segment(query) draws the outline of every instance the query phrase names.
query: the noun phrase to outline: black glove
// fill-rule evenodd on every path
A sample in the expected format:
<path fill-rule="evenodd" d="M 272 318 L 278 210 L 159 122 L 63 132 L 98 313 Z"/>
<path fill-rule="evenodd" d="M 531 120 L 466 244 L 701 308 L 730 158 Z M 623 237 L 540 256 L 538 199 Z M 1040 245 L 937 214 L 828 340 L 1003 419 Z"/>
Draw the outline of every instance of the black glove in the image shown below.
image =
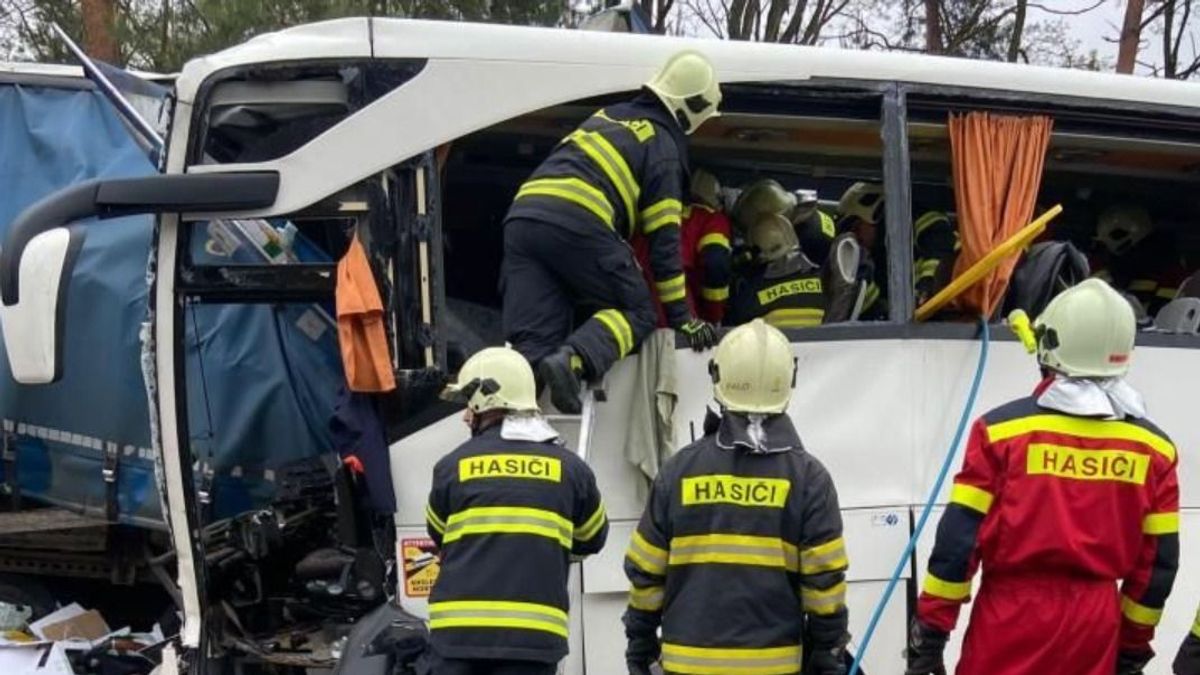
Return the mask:
<path fill-rule="evenodd" d="M 717 329 L 711 324 L 700 319 L 692 318 L 675 329 L 685 336 L 691 348 L 697 352 L 706 350 L 716 345 L 718 341 Z"/>
<path fill-rule="evenodd" d="M 1175 675 L 1200 675 L 1200 638 L 1190 632 L 1182 644 L 1173 663 L 1173 671 Z"/>
<path fill-rule="evenodd" d="M 848 669 L 843 658 L 843 649 L 839 648 L 814 650 L 809 656 L 806 675 L 846 675 Z"/>
<path fill-rule="evenodd" d="M 627 667 L 629 675 L 653 675 L 649 663 L 643 663 L 631 660 L 627 660 Z"/>
<path fill-rule="evenodd" d="M 1116 675 L 1142 675 L 1145 667 L 1154 656 L 1154 651 L 1140 652 L 1130 652 L 1122 651 L 1119 652 L 1115 671 Z"/>
<path fill-rule="evenodd" d="M 907 665 L 905 675 L 945 675 L 944 656 L 945 647 L 949 637 L 948 633 L 925 625 L 915 619 L 911 625 L 908 646 L 905 653 Z"/>

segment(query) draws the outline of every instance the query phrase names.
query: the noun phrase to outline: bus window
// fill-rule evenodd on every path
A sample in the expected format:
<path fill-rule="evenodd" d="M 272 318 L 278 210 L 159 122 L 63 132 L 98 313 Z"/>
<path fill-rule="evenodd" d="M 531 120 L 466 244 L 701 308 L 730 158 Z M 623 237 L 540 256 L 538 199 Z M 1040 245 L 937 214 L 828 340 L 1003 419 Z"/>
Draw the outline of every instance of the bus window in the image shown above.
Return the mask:
<path fill-rule="evenodd" d="M 1183 123 L 1156 125 L 1156 131 L 1118 119 L 1098 122 L 1095 117 L 1062 110 L 1049 112 L 1055 120 L 1038 199 L 1037 213 L 1059 203 L 1065 210 L 1023 256 L 1012 278 L 1000 315 L 1019 307 L 1036 316 L 1056 293 L 1087 276 L 1098 276 L 1109 281 L 1130 300 L 1143 331 L 1195 332 L 1187 318 L 1196 313 L 1162 312 L 1176 298 L 1200 296 L 1195 284 L 1187 284 L 1200 266 L 1200 233 L 1192 227 L 1195 191 L 1200 182 L 1200 144 L 1190 141 Z M 953 179 L 944 110 L 935 114 L 918 112 L 908 128 L 913 184 L 914 220 L 921 205 L 944 204 L 953 209 Z M 937 316 L 942 320 L 956 319 L 951 310 Z"/>
<path fill-rule="evenodd" d="M 709 185 L 709 204 L 693 204 L 683 228 L 728 230 L 728 237 L 683 236 L 695 250 L 683 251 L 685 265 L 696 278 L 689 277 L 689 289 L 697 315 L 730 325 L 760 315 L 786 329 L 820 325 L 829 303 L 827 262 L 838 234 L 838 202 L 843 192 L 856 183 L 875 185 L 882 181 L 879 95 L 796 88 L 788 89 L 727 85 L 721 117 L 706 122 L 689 140 L 690 168 L 714 176 L 720 188 Z M 499 284 L 505 214 L 520 185 L 565 135 L 598 109 L 630 97 L 632 93 L 547 108 L 497 125 L 450 143 L 442 176 L 449 359 L 451 365 L 482 346 L 504 342 Z M 840 315 L 825 322 L 861 316 L 886 316 L 886 297 L 873 283 L 870 257 L 864 254 L 862 264 L 850 267 Z M 749 241 L 750 229 L 771 214 L 784 219 L 799 248 L 786 258 L 769 265 Z M 700 249 L 719 241 L 727 246 L 733 278 L 726 285 L 704 286 Z M 711 217 L 726 220 L 726 225 L 698 222 Z M 735 300 L 755 299 L 754 306 L 735 306 Z M 759 291 L 770 291 L 768 302 L 758 302 Z M 637 251 L 639 235 L 635 232 L 632 243 Z M 867 308 L 862 296 L 877 303 Z M 812 283 L 788 283 L 798 278 Z"/>

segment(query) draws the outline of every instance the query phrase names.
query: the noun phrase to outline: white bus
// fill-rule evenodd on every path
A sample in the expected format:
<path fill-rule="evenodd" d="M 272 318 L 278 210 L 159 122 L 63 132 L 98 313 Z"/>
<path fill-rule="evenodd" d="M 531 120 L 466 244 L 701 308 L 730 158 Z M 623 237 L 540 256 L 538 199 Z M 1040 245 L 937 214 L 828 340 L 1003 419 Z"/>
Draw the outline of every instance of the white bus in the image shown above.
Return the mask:
<path fill-rule="evenodd" d="M 186 620 L 180 643 L 183 655 L 202 659 L 217 608 L 203 567 L 189 449 L 181 337 L 190 303 L 329 301 L 335 279 L 330 265 L 222 266 L 196 263 L 191 252 L 212 219 L 259 218 L 293 223 L 337 258 L 352 227 L 364 235 L 383 284 L 399 386 L 389 420 L 400 568 L 411 548 L 413 572 L 429 570 L 422 512 L 433 462 L 467 436 L 455 409 L 435 399 L 439 385 L 475 347 L 503 340 L 495 324 L 502 218 L 518 185 L 562 136 L 598 106 L 630 96 L 674 51 L 695 47 L 711 57 L 723 84 L 723 114 L 692 136 L 691 159 L 734 186 L 767 176 L 833 200 L 855 180 L 881 181 L 886 194 L 889 319 L 790 331 L 800 370 L 790 412 L 807 446 L 831 471 L 841 496 L 849 555 L 851 632 L 861 637 L 950 443 L 981 348 L 975 323 L 914 322 L 912 227 L 913 207 L 950 209 L 953 203 L 947 115 L 965 110 L 1047 114 L 1055 119 L 1040 201 L 1066 205 L 1054 236 L 1089 243 L 1098 211 L 1115 203 L 1147 207 L 1182 259 L 1200 254 L 1195 218 L 1200 199 L 1200 87 L 1180 82 L 933 57 L 607 33 L 361 18 L 303 26 L 260 37 L 187 65 L 177 81 L 163 176 L 71 188 L 23 213 L 3 249 L 4 334 L 14 374 L 27 382 L 50 381 L 62 368 L 55 350 L 63 331 L 87 328 L 61 325 L 64 282 L 87 226 L 71 223 L 88 216 L 135 212 L 158 213 L 152 299 L 159 448 Z M 553 418 L 596 472 L 613 524 L 606 551 L 576 566 L 572 583 L 572 646 L 563 673 L 623 673 L 624 546 L 641 511 L 646 479 L 624 457 L 636 355 L 617 365 L 589 396 L 582 418 Z M 1145 394 L 1153 420 L 1173 435 L 1181 453 L 1183 566 L 1154 644 L 1159 654 L 1147 673 L 1164 674 L 1199 600 L 1200 485 L 1191 391 L 1200 378 L 1200 337 L 1145 331 L 1130 380 Z M 929 527 L 864 659 L 871 675 L 901 673 L 900 652 L 933 537 Z M 1031 391 L 1038 377 L 1035 363 L 1006 329 L 997 326 L 975 414 Z M 705 356 L 679 349 L 675 437 L 681 447 L 697 434 L 711 393 Z M 422 613 L 427 584 L 406 584 L 402 568 L 396 596 L 412 612 Z"/>

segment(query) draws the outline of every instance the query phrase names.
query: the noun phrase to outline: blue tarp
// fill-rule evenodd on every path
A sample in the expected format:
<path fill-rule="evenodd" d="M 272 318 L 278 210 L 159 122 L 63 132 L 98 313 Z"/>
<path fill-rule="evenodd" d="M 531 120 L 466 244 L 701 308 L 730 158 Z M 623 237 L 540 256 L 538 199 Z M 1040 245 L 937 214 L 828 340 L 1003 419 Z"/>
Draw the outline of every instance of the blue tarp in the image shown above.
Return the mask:
<path fill-rule="evenodd" d="M 153 221 L 147 216 L 107 221 L 91 226 L 69 287 L 63 380 L 48 386 L 21 386 L 12 380 L 6 358 L 0 358 L 0 417 L 18 436 L 17 476 L 23 496 L 102 514 L 106 503 L 102 470 L 105 447 L 120 449 L 119 504 L 122 521 L 148 525 L 162 521 L 154 480 L 146 398 L 140 364 L 139 325 L 147 318 L 145 272 Z M 328 423 L 342 376 L 334 329 L 315 306 L 200 306 L 188 308 L 187 367 L 190 431 L 197 460 L 213 472 L 214 515 L 221 516 L 262 505 L 272 497 L 280 468 L 332 451 Z M 155 170 L 108 102 L 95 90 L 0 83 L 0 235 L 23 208 L 57 189 L 86 179 L 147 175 Z"/>

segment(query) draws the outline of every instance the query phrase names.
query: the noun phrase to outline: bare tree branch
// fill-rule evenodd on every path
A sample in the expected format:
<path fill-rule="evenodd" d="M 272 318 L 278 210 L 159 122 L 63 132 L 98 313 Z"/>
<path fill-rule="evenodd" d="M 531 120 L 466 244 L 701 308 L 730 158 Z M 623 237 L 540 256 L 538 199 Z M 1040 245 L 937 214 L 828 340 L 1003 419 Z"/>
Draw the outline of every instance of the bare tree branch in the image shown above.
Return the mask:
<path fill-rule="evenodd" d="M 1028 6 L 1038 9 L 1043 12 L 1050 14 L 1062 16 L 1077 16 L 1089 13 L 1094 10 L 1102 6 L 1107 0 L 1096 0 L 1096 2 L 1088 7 L 1072 10 L 1063 10 L 1060 8 L 1056 8 L 1040 3 L 1028 3 Z"/>

